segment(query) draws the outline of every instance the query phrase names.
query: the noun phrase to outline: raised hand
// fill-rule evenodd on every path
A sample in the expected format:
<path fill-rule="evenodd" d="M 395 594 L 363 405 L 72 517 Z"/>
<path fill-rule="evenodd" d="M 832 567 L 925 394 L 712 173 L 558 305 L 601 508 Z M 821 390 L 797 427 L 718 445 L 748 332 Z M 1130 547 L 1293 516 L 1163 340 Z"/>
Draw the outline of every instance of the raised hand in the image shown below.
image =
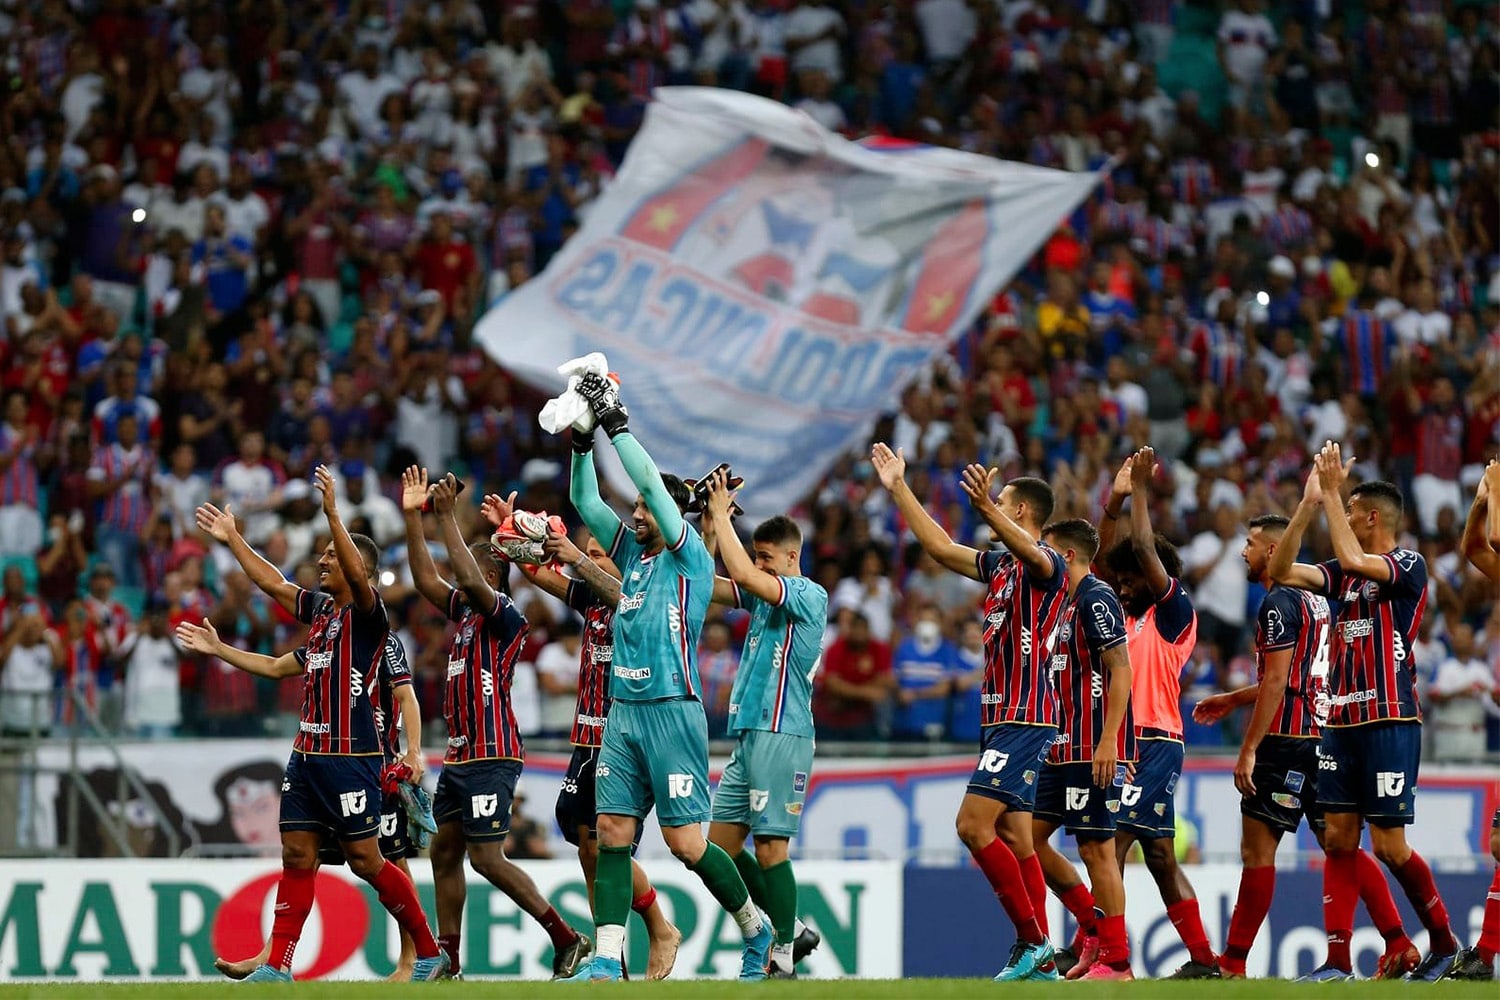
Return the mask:
<path fill-rule="evenodd" d="M 978 463 L 970 463 L 963 471 L 961 477 L 961 487 L 976 511 L 984 511 L 997 507 L 991 492 L 992 483 L 998 474 L 998 470 L 988 469 Z"/>
<path fill-rule="evenodd" d="M 1346 462 L 1342 459 L 1340 447 L 1337 443 L 1331 441 L 1325 444 L 1316 461 L 1317 473 L 1320 480 L 1320 486 L 1324 496 L 1339 494 L 1355 461 L 1352 456 Z"/>
<path fill-rule="evenodd" d="M 489 494 L 483 497 L 480 508 L 480 514 L 492 527 L 498 528 L 506 518 L 511 516 L 514 510 L 514 506 L 518 493 L 514 490 L 508 498 L 502 498 L 497 494 Z"/>
<path fill-rule="evenodd" d="M 222 511 L 209 502 L 197 507 L 195 514 L 195 522 L 199 530 L 205 532 L 217 541 L 226 544 L 237 530 L 235 519 L 231 512 L 231 505 L 226 504 Z"/>
<path fill-rule="evenodd" d="M 574 390 L 589 403 L 598 424 L 612 438 L 627 430 L 628 412 L 621 401 L 618 382 L 612 378 L 589 372 L 580 376 Z"/>
<path fill-rule="evenodd" d="M 334 477 L 326 465 L 318 465 L 315 470 L 315 487 L 322 492 L 322 509 L 326 515 L 337 515 L 337 501 Z"/>
<path fill-rule="evenodd" d="M 1309 472 L 1305 482 L 1302 503 L 1311 506 L 1321 504 L 1322 496 L 1322 490 L 1315 460 L 1315 465 L 1313 470 Z"/>
<path fill-rule="evenodd" d="M 210 620 L 205 617 L 201 626 L 185 621 L 178 624 L 175 630 L 175 638 L 180 646 L 191 652 L 203 655 L 216 655 L 220 645 L 220 638 Z"/>
<path fill-rule="evenodd" d="M 1132 495 L 1133 489 L 1133 480 L 1132 476 L 1135 459 L 1135 455 L 1128 456 L 1116 474 L 1112 483 L 1112 491 L 1116 496 L 1125 497 Z"/>
<path fill-rule="evenodd" d="M 871 458 L 872 464 L 882 484 L 887 491 L 893 491 L 903 482 L 906 469 L 903 449 L 894 452 L 884 442 L 877 442 L 872 447 Z"/>
<path fill-rule="evenodd" d="M 446 516 L 452 513 L 456 507 L 457 489 L 457 483 L 454 474 L 450 473 L 433 482 L 430 486 L 434 512 L 441 516 Z"/>
<path fill-rule="evenodd" d="M 707 478 L 707 492 L 706 511 L 710 516 L 715 518 L 729 513 L 734 497 L 728 486 L 728 478 L 726 472 L 721 468 L 713 471 Z"/>
<path fill-rule="evenodd" d="M 429 490 L 428 473 L 426 469 L 414 465 L 409 467 L 402 473 L 402 484 L 401 507 L 404 512 L 421 512 L 426 503 Z"/>
<path fill-rule="evenodd" d="M 1154 455 L 1153 449 L 1149 446 L 1141 449 L 1137 452 L 1131 464 L 1130 476 L 1133 492 L 1142 496 L 1146 496 L 1158 467 Z"/>
<path fill-rule="evenodd" d="M 1500 503 L 1500 460 L 1491 459 L 1488 463 L 1480 483 L 1477 496 L 1482 499 L 1494 496 Z"/>

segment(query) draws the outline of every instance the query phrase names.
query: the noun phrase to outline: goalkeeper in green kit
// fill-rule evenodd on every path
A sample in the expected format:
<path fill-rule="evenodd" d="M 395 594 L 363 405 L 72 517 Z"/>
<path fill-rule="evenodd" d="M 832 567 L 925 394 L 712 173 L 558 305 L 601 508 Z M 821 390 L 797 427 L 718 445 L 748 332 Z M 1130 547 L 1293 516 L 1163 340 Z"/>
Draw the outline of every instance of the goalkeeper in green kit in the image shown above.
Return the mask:
<path fill-rule="evenodd" d="M 714 797 L 710 839 L 733 857 L 755 900 L 763 906 L 775 929 L 770 978 L 795 978 L 794 942 L 811 951 L 818 936 L 808 928 L 797 934 L 797 884 L 788 855 L 789 840 L 798 831 L 814 754 L 814 726 L 811 707 L 813 681 L 821 661 L 829 598 L 824 588 L 800 574 L 801 530 L 788 516 L 771 517 L 755 528 L 752 538 L 753 556 L 746 552 L 731 524 L 731 493 L 723 470 L 710 474 L 705 516 L 731 579 L 716 581 L 715 599 L 751 611 L 751 625 L 729 702 L 729 731 L 738 741 Z M 748 835 L 755 837 L 754 857 L 743 850 Z"/>
<path fill-rule="evenodd" d="M 735 919 L 745 939 L 740 980 L 764 980 L 773 938 L 731 857 L 703 838 L 702 823 L 709 819 L 708 736 L 696 661 L 697 640 L 715 587 L 714 562 L 698 534 L 682 517 L 692 497 L 682 480 L 661 473 L 627 428 L 627 415 L 614 382 L 594 373 L 580 376 L 574 390 L 588 402 L 596 424 L 607 432 L 627 473 L 640 491 L 634 505 L 633 524 L 627 527 L 601 499 L 592 458 L 593 433 L 574 429 L 570 498 L 587 527 L 607 548 L 623 575 L 614 626 L 614 649 L 610 690 L 612 701 L 596 770 L 599 853 L 595 886 L 596 952 L 570 981 L 621 980 L 625 926 L 632 899 L 631 853 L 637 826 L 655 807 L 666 844 Z"/>

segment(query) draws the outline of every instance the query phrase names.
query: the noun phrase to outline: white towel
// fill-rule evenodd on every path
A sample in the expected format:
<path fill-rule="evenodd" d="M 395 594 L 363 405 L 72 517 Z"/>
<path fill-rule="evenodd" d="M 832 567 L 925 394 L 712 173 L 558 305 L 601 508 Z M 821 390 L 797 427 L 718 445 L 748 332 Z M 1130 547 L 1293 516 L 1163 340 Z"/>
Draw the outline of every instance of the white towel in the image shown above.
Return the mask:
<path fill-rule="evenodd" d="M 556 434 L 571 426 L 583 433 L 593 433 L 595 422 L 589 403 L 575 391 L 580 375 L 593 373 L 603 376 L 608 374 L 608 363 L 603 353 L 595 352 L 582 357 L 571 360 L 558 367 L 557 371 L 568 378 L 568 386 L 565 391 L 545 404 L 539 414 L 539 424 L 547 433 Z"/>

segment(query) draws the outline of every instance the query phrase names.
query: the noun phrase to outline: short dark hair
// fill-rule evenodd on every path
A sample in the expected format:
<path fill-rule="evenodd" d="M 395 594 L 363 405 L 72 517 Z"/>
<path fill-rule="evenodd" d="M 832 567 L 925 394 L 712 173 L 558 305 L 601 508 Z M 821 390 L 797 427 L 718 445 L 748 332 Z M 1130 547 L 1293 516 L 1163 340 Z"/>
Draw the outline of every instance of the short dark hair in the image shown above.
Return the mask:
<path fill-rule="evenodd" d="M 468 545 L 469 552 L 474 558 L 482 575 L 494 571 L 499 581 L 496 589 L 502 593 L 509 594 L 508 583 L 508 573 L 504 565 L 496 556 L 494 547 L 490 542 L 484 541 Z"/>
<path fill-rule="evenodd" d="M 764 521 L 756 527 L 753 533 L 752 541 L 767 544 L 800 546 L 803 539 L 801 530 L 794 520 L 784 515 L 776 515 Z"/>
<path fill-rule="evenodd" d="M 1404 499 L 1399 487 L 1388 481 L 1375 480 L 1358 484 L 1351 490 L 1350 499 L 1360 499 L 1368 506 L 1374 506 L 1391 524 L 1392 530 L 1399 530 L 1404 512 Z"/>
<path fill-rule="evenodd" d="M 1023 476 L 1009 481 L 1006 485 L 1014 489 L 1020 502 L 1026 505 L 1032 521 L 1036 526 L 1045 525 L 1052 515 L 1055 504 L 1054 492 L 1046 481 L 1036 477 Z"/>
<path fill-rule="evenodd" d="M 352 533 L 350 537 L 366 565 L 368 578 L 375 579 L 378 573 L 381 553 L 379 548 L 373 539 L 367 535 L 360 533 Z"/>
<path fill-rule="evenodd" d="M 1250 529 L 1261 529 L 1267 533 L 1279 536 L 1286 530 L 1290 523 L 1290 518 L 1277 514 L 1263 514 L 1251 519 L 1247 524 Z"/>
<path fill-rule="evenodd" d="M 692 501 L 692 493 L 683 480 L 676 476 L 668 473 L 661 473 L 661 479 L 669 494 L 681 513 L 686 513 Z"/>
<path fill-rule="evenodd" d="M 1097 553 L 1099 545 L 1099 535 L 1094 525 L 1088 521 L 1080 518 L 1072 518 L 1048 524 L 1042 532 L 1044 538 L 1050 536 L 1072 548 L 1087 561 L 1091 561 Z"/>
<path fill-rule="evenodd" d="M 1131 543 L 1128 539 L 1118 543 L 1106 554 L 1104 565 L 1111 573 L 1142 575 L 1144 571 Z M 1182 562 L 1176 547 L 1158 532 L 1154 537 L 1155 551 L 1169 577 L 1180 578 L 1182 571 Z"/>

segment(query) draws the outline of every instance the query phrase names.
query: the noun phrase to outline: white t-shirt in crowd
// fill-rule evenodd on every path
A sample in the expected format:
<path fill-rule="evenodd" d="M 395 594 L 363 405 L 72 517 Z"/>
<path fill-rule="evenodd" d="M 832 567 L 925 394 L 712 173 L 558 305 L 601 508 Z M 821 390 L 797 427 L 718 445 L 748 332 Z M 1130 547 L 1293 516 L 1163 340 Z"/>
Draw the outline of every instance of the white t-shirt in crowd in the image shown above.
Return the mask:
<path fill-rule="evenodd" d="M 788 42 L 816 38 L 833 26 L 841 37 L 846 29 L 842 16 L 830 6 L 815 7 L 803 4 L 791 11 L 785 22 L 785 37 Z M 790 59 L 790 68 L 795 72 L 807 69 L 822 69 L 834 83 L 841 79 L 841 57 L 840 44 L 837 38 L 826 38 L 798 50 Z"/>
<path fill-rule="evenodd" d="M 1227 72 L 1233 82 L 1244 84 L 1256 83 L 1261 79 L 1267 58 L 1278 42 L 1276 32 L 1270 20 L 1262 14 L 1250 14 L 1236 10 L 1225 11 L 1221 20 L 1217 37 L 1224 47 L 1224 60 Z"/>
<path fill-rule="evenodd" d="M 171 636 L 156 638 L 138 632 L 129 653 L 125 675 L 125 701 L 124 720 L 127 727 L 180 725 L 181 720 L 181 699 L 179 677 L 180 654 Z"/>
<path fill-rule="evenodd" d="M 977 30 L 977 20 L 970 6 L 962 0 L 918 0 L 914 13 L 930 59 L 936 62 L 950 61 L 959 58 L 975 37 Z"/>
<path fill-rule="evenodd" d="M 568 651 L 563 642 L 555 641 L 542 648 L 535 661 L 536 669 L 539 675 L 544 674 L 557 683 L 573 685 L 574 693 L 541 696 L 541 722 L 543 731 L 570 733 L 576 712 L 576 691 L 579 668 L 579 651 Z"/>
<path fill-rule="evenodd" d="M 0 714 L 0 727 L 18 732 L 47 731 L 51 717 L 49 699 L 31 696 L 50 692 L 53 686 L 53 650 L 44 638 L 39 644 L 29 647 L 18 645 L 13 648 L 0 673 Z"/>
<path fill-rule="evenodd" d="M 1246 620 L 1248 584 L 1241 552 L 1245 538 L 1237 536 L 1224 541 L 1216 532 L 1203 532 L 1196 536 L 1182 554 L 1184 566 L 1191 570 L 1213 566 L 1192 590 L 1196 607 L 1232 625 L 1244 625 Z"/>
<path fill-rule="evenodd" d="M 1394 328 L 1402 345 L 1408 347 L 1418 345 L 1431 346 L 1446 343 L 1451 338 L 1452 322 L 1450 315 L 1437 310 L 1424 314 L 1413 308 L 1405 312 L 1394 320 Z"/>

